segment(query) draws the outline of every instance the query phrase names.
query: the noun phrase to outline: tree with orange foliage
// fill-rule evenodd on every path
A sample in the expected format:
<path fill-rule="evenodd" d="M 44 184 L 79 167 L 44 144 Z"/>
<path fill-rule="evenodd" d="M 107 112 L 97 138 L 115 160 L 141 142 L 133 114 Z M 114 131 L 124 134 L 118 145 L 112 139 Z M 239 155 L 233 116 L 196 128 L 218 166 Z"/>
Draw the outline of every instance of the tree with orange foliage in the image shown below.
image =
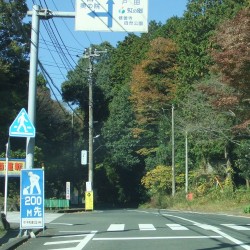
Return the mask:
<path fill-rule="evenodd" d="M 176 70 L 177 68 L 176 59 L 178 50 L 176 44 L 171 40 L 160 37 L 155 39 L 151 42 L 149 51 L 148 51 L 146 59 L 134 67 L 132 74 L 131 87 L 131 95 L 130 100 L 132 101 L 135 112 L 137 116 L 137 119 L 140 124 L 144 124 L 154 122 L 159 115 L 159 112 L 173 99 L 175 91 Z"/>
<path fill-rule="evenodd" d="M 223 74 L 225 82 L 239 89 L 244 92 L 249 94 L 250 90 L 249 86 L 250 72 L 250 9 L 246 8 L 238 13 L 236 17 L 223 23 L 219 27 L 216 34 L 212 40 L 218 45 L 218 48 L 212 51 L 213 58 L 217 65 L 218 70 Z"/>

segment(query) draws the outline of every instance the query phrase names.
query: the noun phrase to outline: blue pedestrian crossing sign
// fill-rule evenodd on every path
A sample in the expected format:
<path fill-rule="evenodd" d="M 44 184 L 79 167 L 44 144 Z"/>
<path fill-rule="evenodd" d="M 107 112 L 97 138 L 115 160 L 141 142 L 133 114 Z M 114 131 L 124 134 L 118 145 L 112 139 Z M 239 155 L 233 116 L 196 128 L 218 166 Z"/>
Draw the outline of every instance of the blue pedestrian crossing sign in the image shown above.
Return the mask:
<path fill-rule="evenodd" d="M 23 108 L 19 113 L 11 125 L 9 129 L 9 136 L 12 137 L 35 137 L 35 128 L 31 121 L 30 120 L 28 115 L 25 109 Z"/>

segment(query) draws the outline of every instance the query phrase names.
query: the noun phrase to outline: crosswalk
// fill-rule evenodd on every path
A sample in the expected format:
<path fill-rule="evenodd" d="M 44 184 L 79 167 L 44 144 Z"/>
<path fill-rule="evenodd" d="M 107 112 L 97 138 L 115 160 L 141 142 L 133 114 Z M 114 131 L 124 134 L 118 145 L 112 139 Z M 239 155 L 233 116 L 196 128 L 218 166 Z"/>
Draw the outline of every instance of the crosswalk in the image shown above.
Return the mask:
<path fill-rule="evenodd" d="M 243 225 L 227 224 L 221 224 L 217 226 L 213 226 L 204 224 L 195 224 L 192 226 L 196 226 L 203 229 L 207 230 L 211 230 L 215 228 L 218 229 L 218 226 L 220 226 L 232 229 L 239 231 L 249 231 L 250 229 L 250 224 Z M 192 229 L 188 227 L 180 224 L 165 224 L 166 229 L 169 229 L 175 231 L 185 231 L 190 230 Z M 118 232 L 125 231 L 126 229 L 126 225 L 124 224 L 110 224 L 107 229 L 108 232 Z M 137 227 L 139 231 L 156 231 L 158 227 L 152 224 L 138 224 Z M 163 228 L 161 227 L 160 227 L 161 229 Z"/>
<path fill-rule="evenodd" d="M 179 234 L 165 234 L 160 233 L 156 235 L 157 234 L 148 234 L 144 233 L 130 236 L 127 233 L 125 237 L 121 234 L 108 234 L 112 237 L 98 237 L 98 230 L 92 231 L 59 231 L 59 235 L 52 237 L 50 241 L 43 243 L 44 247 L 48 250 L 81 250 L 91 241 L 99 242 L 102 241 L 108 241 L 143 240 L 141 239 L 149 240 L 190 239 L 228 238 L 230 240 L 234 239 L 226 234 L 221 232 L 222 228 L 229 228 L 234 230 L 243 231 L 250 231 L 250 224 L 243 225 L 229 224 L 221 224 L 216 226 L 204 224 L 194 224 L 184 225 L 171 223 L 159 225 L 149 224 L 141 223 L 132 225 L 128 223 L 128 225 L 120 223 L 115 224 L 107 224 L 107 228 L 106 231 L 111 233 L 116 232 L 130 231 L 132 227 L 134 231 L 137 227 L 137 230 L 142 232 L 147 231 L 167 230 L 178 231 L 184 231 L 193 230 L 195 226 L 201 228 L 205 230 L 211 230 L 218 233 L 214 235 L 208 234 L 201 235 L 185 234 L 184 232 Z M 106 230 L 100 230 L 102 233 Z M 250 249 L 248 245 L 246 249 Z"/>

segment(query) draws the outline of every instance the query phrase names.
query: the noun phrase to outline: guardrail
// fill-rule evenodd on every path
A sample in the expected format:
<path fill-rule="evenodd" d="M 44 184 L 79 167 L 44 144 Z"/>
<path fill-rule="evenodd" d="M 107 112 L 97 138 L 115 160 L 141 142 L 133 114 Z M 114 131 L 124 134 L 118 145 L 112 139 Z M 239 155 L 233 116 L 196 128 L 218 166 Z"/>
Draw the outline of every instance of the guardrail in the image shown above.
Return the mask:
<path fill-rule="evenodd" d="M 45 199 L 44 205 L 46 206 L 44 207 L 51 210 L 52 209 L 68 209 L 69 207 L 69 200 L 63 199 Z"/>

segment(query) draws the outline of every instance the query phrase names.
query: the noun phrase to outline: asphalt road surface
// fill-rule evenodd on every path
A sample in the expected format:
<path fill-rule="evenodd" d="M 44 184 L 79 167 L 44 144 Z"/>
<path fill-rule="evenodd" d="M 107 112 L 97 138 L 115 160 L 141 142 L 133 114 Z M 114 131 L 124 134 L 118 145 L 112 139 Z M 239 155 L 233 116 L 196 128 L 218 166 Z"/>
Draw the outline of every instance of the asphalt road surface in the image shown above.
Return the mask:
<path fill-rule="evenodd" d="M 46 250 L 50 249 L 85 250 L 148 250 L 210 250 L 214 249 L 233 250 L 240 250 L 245 249 L 250 250 L 250 218 L 214 214 L 179 212 L 164 210 L 141 210 L 125 209 L 123 210 L 110 210 L 65 214 L 46 224 L 47 229 L 39 234 L 36 238 L 32 238 L 16 249 L 21 250 Z"/>

